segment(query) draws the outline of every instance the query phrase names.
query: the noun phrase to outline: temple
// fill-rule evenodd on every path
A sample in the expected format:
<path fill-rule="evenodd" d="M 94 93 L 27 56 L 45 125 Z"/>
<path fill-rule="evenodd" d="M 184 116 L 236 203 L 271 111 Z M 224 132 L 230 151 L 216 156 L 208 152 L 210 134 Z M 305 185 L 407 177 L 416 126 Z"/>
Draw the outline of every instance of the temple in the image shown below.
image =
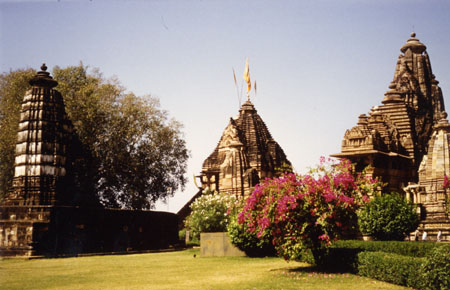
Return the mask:
<path fill-rule="evenodd" d="M 450 218 L 449 220 L 450 205 L 448 176 L 450 172 L 450 125 L 447 119 L 447 113 L 442 111 L 440 120 L 435 126 L 428 145 L 428 153 L 423 158 L 418 171 L 419 179 L 418 183 L 410 182 L 404 189 L 407 199 L 418 205 L 418 209 L 421 219 L 421 223 L 420 228 L 426 231 L 432 237 L 437 236 L 437 232 L 441 229 L 443 240 L 450 240 Z"/>
<path fill-rule="evenodd" d="M 190 213 L 190 206 L 197 197 L 207 190 L 224 194 L 231 194 L 237 197 L 250 195 L 257 184 L 266 177 L 276 177 L 282 174 L 286 170 L 291 170 L 291 164 L 280 145 L 274 140 L 264 122 L 251 102 L 248 99 L 240 108 L 238 116 L 230 119 L 216 147 L 209 157 L 204 161 L 200 175 L 196 177 L 200 180 L 199 190 L 177 213 L 180 221 L 179 228 L 181 229 L 185 226 L 182 222 Z"/>
<path fill-rule="evenodd" d="M 76 171 L 75 167 L 83 157 L 81 144 L 66 113 L 62 95 L 55 89 L 57 82 L 50 76 L 44 64 L 34 78 L 30 80 L 31 90 L 26 93 L 22 101 L 15 153 L 15 169 L 12 187 L 0 204 L 0 256 L 47 256 L 76 255 L 82 253 L 116 252 L 153 249 L 167 247 L 178 242 L 177 226 L 178 220 L 175 214 L 160 212 L 107 209 L 101 207 L 94 192 L 85 191 L 79 186 L 84 173 Z"/>
<path fill-rule="evenodd" d="M 400 191 L 411 181 L 417 182 L 418 178 L 417 171 L 422 160 L 428 149 L 428 143 L 434 127 L 437 123 L 444 108 L 443 96 L 431 68 L 430 60 L 426 50 L 426 46 L 417 39 L 413 32 L 410 39 L 400 49 L 402 53 L 398 58 L 393 79 L 381 104 L 372 108 L 368 115 L 364 114 L 360 115 L 356 126 L 346 131 L 342 144 L 341 152 L 331 156 L 347 158 L 356 163 L 359 171 L 369 165 L 371 166 L 368 173 L 375 177 L 381 178 L 383 182 L 388 183 L 389 191 Z"/>
<path fill-rule="evenodd" d="M 443 188 L 444 177 L 448 172 L 449 161 L 447 140 L 448 124 L 446 117 L 442 92 L 432 71 L 429 57 L 426 51 L 426 46 L 418 40 L 413 32 L 410 39 L 400 49 L 402 53 L 398 58 L 393 79 L 389 86 L 381 105 L 373 107 L 369 113 L 360 115 L 356 126 L 346 131 L 342 143 L 341 152 L 331 156 L 349 159 L 356 164 L 356 169 L 360 171 L 367 167 L 367 174 L 373 177 L 377 177 L 387 184 L 384 192 L 394 192 L 407 193 L 407 197 L 412 199 L 419 207 L 422 222 L 420 228 L 424 230 L 431 230 L 431 237 L 435 236 L 440 228 L 443 232 L 443 236 L 450 240 L 450 227 L 448 216 L 445 212 L 447 201 L 448 189 Z"/>
<path fill-rule="evenodd" d="M 200 178 L 202 185 L 202 189 L 208 188 L 211 190 L 226 194 L 232 194 L 236 196 L 247 196 L 251 194 L 255 185 L 263 179 L 267 177 L 271 178 L 280 174 L 283 166 L 290 165 L 284 152 L 277 142 L 273 139 L 263 120 L 258 114 L 253 104 L 249 100 L 240 107 L 239 115 L 235 118 L 230 118 L 229 124 L 227 125 L 217 146 L 213 152 L 204 162 Z"/>

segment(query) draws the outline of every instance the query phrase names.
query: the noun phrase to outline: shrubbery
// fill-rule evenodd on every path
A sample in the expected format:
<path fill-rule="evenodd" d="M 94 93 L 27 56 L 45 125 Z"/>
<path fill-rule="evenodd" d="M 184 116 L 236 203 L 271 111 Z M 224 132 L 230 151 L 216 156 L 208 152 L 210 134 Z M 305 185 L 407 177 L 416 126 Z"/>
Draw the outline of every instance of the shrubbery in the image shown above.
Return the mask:
<path fill-rule="evenodd" d="M 341 240 L 343 241 L 338 241 L 331 247 L 336 248 L 358 249 L 360 251 L 378 251 L 413 257 L 424 257 L 428 255 L 432 252 L 434 248 L 439 247 L 448 247 L 450 252 L 450 245 L 445 243 L 438 243 L 399 241 L 371 241 L 349 240 Z"/>
<path fill-rule="evenodd" d="M 403 240 L 407 234 L 415 230 L 419 223 L 419 219 L 416 213 L 416 206 L 405 200 L 401 195 L 394 193 L 389 194 L 384 194 L 373 199 L 359 212 L 359 217 L 358 222 L 362 233 L 373 237 L 377 240 Z"/>
<path fill-rule="evenodd" d="M 344 232 L 352 231 L 356 225 L 356 211 L 368 194 L 373 194 L 380 184 L 376 181 L 366 177 L 364 173 L 356 173 L 350 161 L 344 159 L 335 164 L 329 159 L 328 164 L 323 157 L 320 165 L 305 175 L 288 174 L 280 178 L 268 179 L 257 185 L 251 196 L 247 199 L 244 207 L 238 218 L 238 222 L 246 227 L 248 232 L 263 240 L 273 237 L 273 243 L 279 255 L 287 259 L 300 259 L 305 250 L 310 249 L 314 256 L 316 264 L 323 265 L 324 254 L 331 243 L 339 239 Z"/>
<path fill-rule="evenodd" d="M 450 289 L 450 246 L 447 245 L 442 247 L 435 247 L 425 260 L 422 266 L 420 273 L 420 282 L 421 280 L 420 289 Z"/>
<path fill-rule="evenodd" d="M 388 282 L 400 285 L 416 288 L 420 288 L 420 278 L 419 274 L 424 258 L 417 258 L 382 252 L 370 252 L 366 251 L 358 254 L 358 258 L 357 273 L 360 275 Z"/>
<path fill-rule="evenodd" d="M 327 254 L 324 260 L 326 263 L 324 270 L 330 271 L 347 272 L 352 272 L 364 276 L 400 285 L 412 287 L 418 289 L 450 289 L 450 244 L 440 243 L 407 242 L 391 241 L 372 241 L 368 242 L 352 240 L 346 241 L 337 241 L 332 247 L 328 249 Z M 306 252 L 301 260 L 313 264 L 314 260 L 310 252 Z"/>
<path fill-rule="evenodd" d="M 237 200 L 234 196 L 228 195 L 224 195 L 207 191 L 196 199 L 191 205 L 191 214 L 186 218 L 185 225 L 190 232 L 190 238 L 200 240 L 200 232 L 223 232 L 227 231 L 230 215 L 235 214 L 233 210 L 236 206 Z"/>
<path fill-rule="evenodd" d="M 257 237 L 256 233 L 252 233 L 248 231 L 248 225 L 245 223 L 239 224 L 237 220 L 236 214 L 234 217 L 230 217 L 230 222 L 228 226 L 228 234 L 230 238 L 231 243 L 241 250 L 245 252 L 247 256 L 251 257 L 255 257 L 274 256 L 276 253 L 275 249 L 273 245 L 271 236 L 267 236 L 262 239 Z"/>

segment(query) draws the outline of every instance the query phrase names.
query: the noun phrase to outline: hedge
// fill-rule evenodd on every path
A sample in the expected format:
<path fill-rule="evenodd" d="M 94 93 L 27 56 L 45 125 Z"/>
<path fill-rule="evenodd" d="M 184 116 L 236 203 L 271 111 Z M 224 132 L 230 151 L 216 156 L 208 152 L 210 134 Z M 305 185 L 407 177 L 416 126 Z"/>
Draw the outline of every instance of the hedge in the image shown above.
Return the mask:
<path fill-rule="evenodd" d="M 430 255 L 433 249 L 437 247 L 447 247 L 450 251 L 450 244 L 444 243 L 424 242 L 402 241 L 370 241 L 348 240 L 343 240 L 341 241 L 337 241 L 333 246 L 333 248 L 339 248 L 358 249 L 361 251 L 378 251 L 413 257 L 424 257 Z"/>
<path fill-rule="evenodd" d="M 350 272 L 376 279 L 400 285 L 421 289 L 450 289 L 450 244 L 444 243 L 416 242 L 404 242 L 356 241 L 350 240 L 348 241 L 340 241 L 334 244 L 333 247 L 328 249 L 326 260 L 326 268 L 320 269 L 332 272 Z M 301 261 L 313 264 L 314 260 L 311 253 L 307 251 L 303 255 Z"/>
<path fill-rule="evenodd" d="M 419 275 L 424 258 L 417 258 L 382 252 L 371 252 L 365 251 L 358 254 L 358 259 L 357 272 L 359 275 L 368 277 L 383 281 L 414 288 L 420 288 L 421 279 Z"/>

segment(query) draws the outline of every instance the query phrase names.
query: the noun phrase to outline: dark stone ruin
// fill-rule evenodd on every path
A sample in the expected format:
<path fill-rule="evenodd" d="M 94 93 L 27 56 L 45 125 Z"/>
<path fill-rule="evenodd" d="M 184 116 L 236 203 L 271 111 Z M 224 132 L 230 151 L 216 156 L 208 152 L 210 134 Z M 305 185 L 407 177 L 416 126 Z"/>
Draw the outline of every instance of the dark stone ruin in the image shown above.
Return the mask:
<path fill-rule="evenodd" d="M 76 136 L 71 122 L 67 117 L 62 96 L 57 90 L 53 89 L 57 84 L 46 70 L 45 63 L 39 72 L 30 82 L 32 88 L 23 98 L 15 155 L 15 170 L 12 188 L 0 205 L 0 256 L 46 256 L 75 255 L 83 253 L 91 253 L 137 251 L 166 248 L 179 242 L 177 228 L 178 218 L 176 214 L 162 212 L 110 209 L 101 208 L 93 193 L 82 191 L 74 179 L 74 167 L 82 156 L 80 143 Z"/>

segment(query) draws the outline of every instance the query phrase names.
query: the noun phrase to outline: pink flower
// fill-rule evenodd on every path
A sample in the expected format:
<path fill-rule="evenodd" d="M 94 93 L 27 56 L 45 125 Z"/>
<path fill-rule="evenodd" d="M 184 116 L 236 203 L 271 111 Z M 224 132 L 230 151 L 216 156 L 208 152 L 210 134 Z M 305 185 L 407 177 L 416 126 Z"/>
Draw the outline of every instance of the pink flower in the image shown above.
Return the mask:
<path fill-rule="evenodd" d="M 444 175 L 444 180 L 443 185 L 444 189 L 446 189 L 450 187 L 450 184 L 449 179 L 447 175 Z"/>

